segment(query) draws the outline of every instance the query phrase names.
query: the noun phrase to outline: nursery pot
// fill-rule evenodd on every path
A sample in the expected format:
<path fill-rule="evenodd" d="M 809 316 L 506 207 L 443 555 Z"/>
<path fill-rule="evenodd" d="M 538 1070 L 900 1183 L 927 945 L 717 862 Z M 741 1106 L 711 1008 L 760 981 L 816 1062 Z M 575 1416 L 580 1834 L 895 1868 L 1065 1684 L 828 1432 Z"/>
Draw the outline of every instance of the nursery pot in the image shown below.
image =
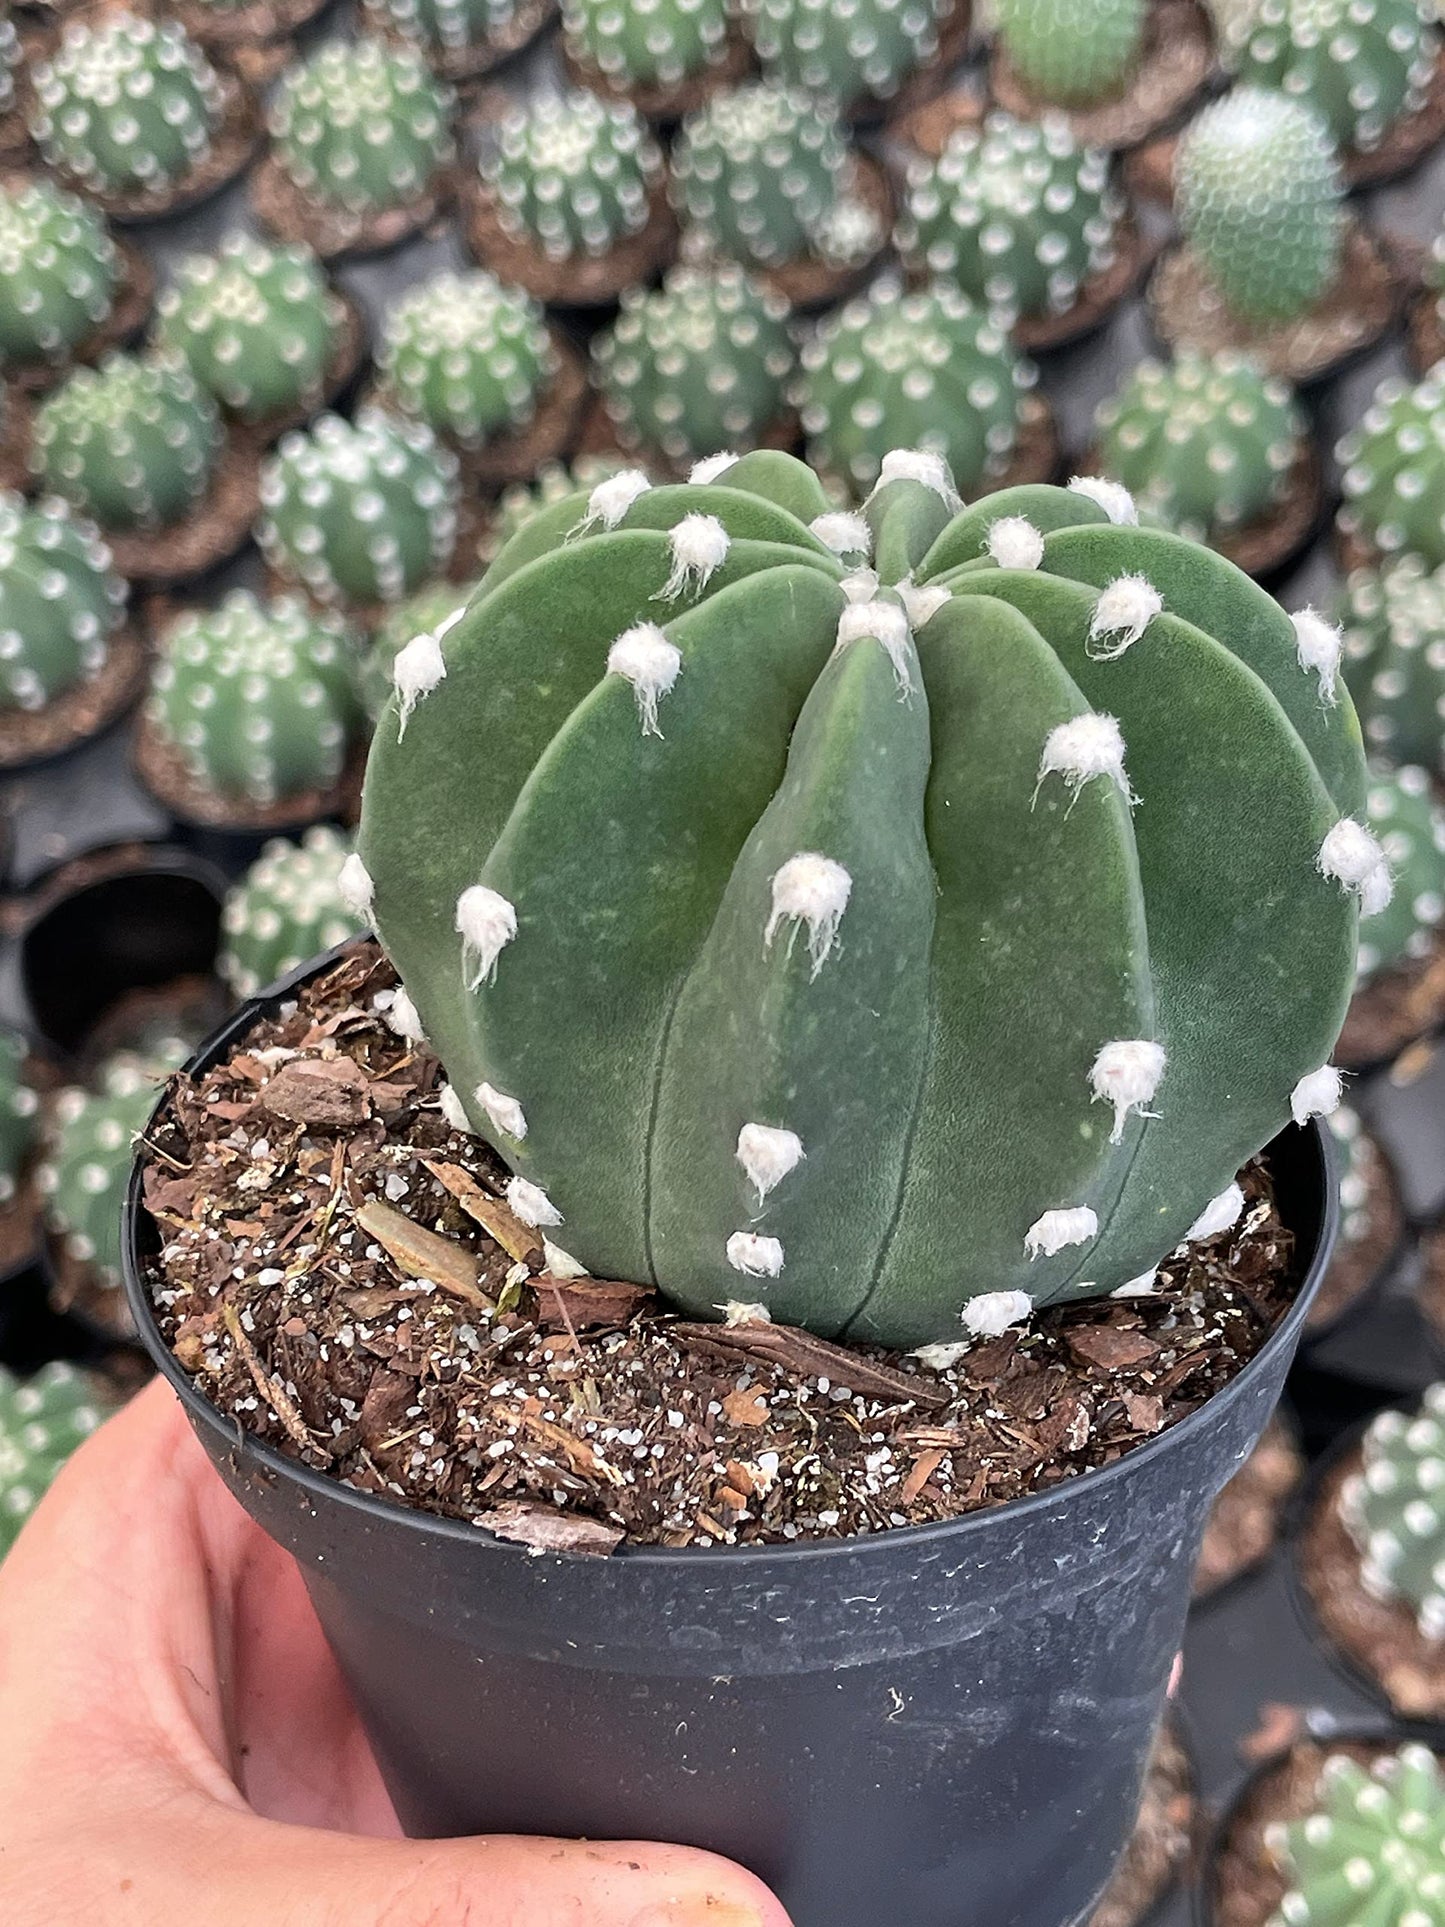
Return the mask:
<path fill-rule="evenodd" d="M 1128 1836 L 1189 1603 L 1191 1570 L 1211 1502 L 1254 1445 L 1276 1400 L 1335 1231 L 1334 1185 L 1324 1132 L 1288 1129 L 1270 1151 L 1280 1207 L 1294 1234 L 1300 1296 L 1256 1359 L 1193 1414 L 1110 1465 L 1025 1500 L 943 1524 L 789 1546 L 621 1549 L 609 1558 L 536 1554 L 481 1531 L 348 1488 L 242 1432 L 199 1394 L 158 1332 L 143 1275 L 160 1242 L 133 1172 L 125 1221 L 126 1285 L 140 1332 L 226 1484 L 261 1527 L 297 1558 L 322 1625 L 355 1695 L 404 1827 L 417 1836 L 499 1832 L 678 1841 L 741 1860 L 776 1889 L 798 1927 L 1067 1927 L 1086 1920 Z M 306 973 L 244 1007 L 197 1056 L 192 1069 L 208 1068 Z"/>

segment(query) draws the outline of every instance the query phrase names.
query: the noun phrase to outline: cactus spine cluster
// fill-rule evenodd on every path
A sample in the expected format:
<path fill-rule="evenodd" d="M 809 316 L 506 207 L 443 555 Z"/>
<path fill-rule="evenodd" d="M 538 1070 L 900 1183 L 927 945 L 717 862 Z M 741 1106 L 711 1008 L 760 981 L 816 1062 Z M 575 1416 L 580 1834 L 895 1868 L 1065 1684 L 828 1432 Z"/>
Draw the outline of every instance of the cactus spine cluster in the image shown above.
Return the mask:
<path fill-rule="evenodd" d="M 550 261 L 601 257 L 645 228 L 650 218 L 652 195 L 664 172 L 663 153 L 630 103 L 606 101 L 581 89 L 558 96 L 545 96 L 505 116 L 496 131 L 495 147 L 480 163 L 481 176 L 491 192 L 502 228 L 515 238 L 539 247 Z"/>
<path fill-rule="evenodd" d="M 1445 1383 L 1434 1384 L 1425 1392 L 1419 1412 L 1412 1416 L 1393 1409 L 1379 1413 L 1363 1434 L 1360 1469 L 1347 1480 L 1340 1493 L 1340 1515 L 1361 1556 L 1361 1582 L 1372 1597 L 1407 1604 L 1426 1638 L 1445 1640 Z"/>
<path fill-rule="evenodd" d="M 365 928 L 342 894 L 338 880 L 351 848 L 350 839 L 329 825 L 317 825 L 299 841 L 272 839 L 227 896 L 222 917 L 223 940 L 218 963 L 219 972 L 238 997 L 248 998 Z"/>
<path fill-rule="evenodd" d="M 109 317 L 120 276 L 119 254 L 101 219 L 80 200 L 42 179 L 0 187 L 0 366 L 13 370 L 63 359 Z"/>
<path fill-rule="evenodd" d="M 1232 36 L 1231 64 L 1245 83 L 1275 90 L 1309 104 L 1322 118 L 1336 144 L 1367 152 L 1377 146 L 1398 120 L 1423 105 L 1438 45 L 1418 0 L 1258 0 Z"/>
<path fill-rule="evenodd" d="M 22 1528 L 72 1453 L 98 1428 L 106 1415 L 88 1377 L 68 1362 L 54 1361 L 26 1380 L 0 1365 L 0 1562 L 8 1554 Z"/>
<path fill-rule="evenodd" d="M 903 82 L 938 53 L 940 26 L 952 11 L 951 0 L 859 0 L 845 8 L 824 0 L 743 0 L 744 25 L 766 74 L 812 94 L 846 104 L 863 93 L 882 99 L 893 97 Z"/>
<path fill-rule="evenodd" d="M 557 369 L 557 357 L 541 306 L 523 291 L 507 286 L 483 269 L 464 274 L 446 273 L 410 290 L 388 313 L 377 357 L 396 405 L 442 436 L 471 449 L 492 437 L 530 422 Z"/>
<path fill-rule="evenodd" d="M 456 459 L 424 424 L 365 408 L 353 422 L 325 414 L 306 432 L 287 435 L 262 470 L 259 541 L 272 567 L 325 603 L 396 602 L 450 564 L 457 533 L 458 468 Z"/>
<path fill-rule="evenodd" d="M 1291 620 L 1231 564 L 1170 534 L 1111 522 L 1096 490 L 1016 489 L 964 511 L 936 454 L 894 451 L 864 516 L 839 512 L 812 471 L 781 453 L 705 462 L 691 483 L 653 488 L 627 472 L 534 518 L 501 554 L 458 623 L 396 658 L 396 694 L 373 738 L 353 888 L 396 965 L 468 1119 L 513 1166 L 512 1210 L 558 1235 L 596 1275 L 648 1281 L 696 1316 L 741 1296 L 813 1331 L 905 1347 L 945 1342 L 1037 1305 L 1134 1286 L 1197 1224 L 1241 1207 L 1234 1174 L 1288 1119 L 1329 1109 L 1339 1076 L 1323 1067 L 1350 998 L 1359 895 L 1375 908 L 1389 889 L 1384 857 L 1363 822 L 1364 762 L 1329 659 L 1303 655 Z"/>
<path fill-rule="evenodd" d="M 1266 1845 L 1291 1874 L 1291 1887 L 1269 1927 L 1438 1927 L 1445 1919 L 1445 1787 L 1436 1757 L 1424 1746 L 1409 1743 L 1375 1761 L 1367 1770 L 1346 1753 L 1327 1759 L 1317 1789 L 1315 1811 L 1298 1823 L 1275 1823 L 1266 1833 Z"/>
<path fill-rule="evenodd" d="M 1356 970 L 1362 983 L 1398 965 L 1430 955 L 1445 912 L 1445 812 L 1434 801 L 1428 774 L 1416 765 L 1406 765 L 1396 770 L 1377 773 L 1371 780 L 1365 815 L 1390 864 L 1394 892 L 1388 906 L 1363 922 Z"/>
<path fill-rule="evenodd" d="M 69 23 L 54 58 L 37 65 L 33 78 L 38 108 L 31 129 L 46 161 L 97 191 L 112 194 L 159 191 L 179 182 L 207 157 L 224 106 L 221 82 L 204 54 L 177 23 L 118 11 L 94 23 Z"/>
<path fill-rule="evenodd" d="M 1340 525 L 1348 533 L 1363 539 L 1388 559 L 1418 556 L 1429 570 L 1445 566 L 1445 362 L 1414 386 L 1392 376 L 1381 383 L 1358 426 L 1342 438 L 1335 453 L 1343 468 Z"/>
<path fill-rule="evenodd" d="M 75 517 L 64 502 L 52 496 L 32 505 L 12 494 L 0 495 L 0 711 L 36 712 L 99 673 L 106 663 L 110 638 L 123 620 L 127 593 L 94 526 Z"/>
<path fill-rule="evenodd" d="M 27 1076 L 28 1046 L 23 1035 L 0 1027 L 0 1206 L 9 1205 L 15 1200 L 36 1142 L 39 1099 Z"/>
<path fill-rule="evenodd" d="M 563 28 L 574 58 L 597 69 L 614 87 L 651 86 L 673 87 L 716 66 L 725 55 L 730 21 L 730 0 L 563 0 Z"/>
<path fill-rule="evenodd" d="M 1079 144 L 1060 115 L 1029 123 L 996 111 L 981 126 L 956 129 L 938 160 L 919 158 L 910 165 L 904 213 L 897 234 L 899 249 L 912 267 L 957 284 L 971 298 L 991 305 L 1009 320 L 1065 312 L 1075 304 L 1086 281 L 1112 266 L 1124 201 L 1113 184 L 1108 154 Z"/>
<path fill-rule="evenodd" d="M 1288 382 L 1262 374 L 1249 359 L 1227 351 L 1208 358 L 1185 349 L 1168 366 L 1151 359 L 1140 363 L 1118 393 L 1097 410 L 1098 452 L 1104 472 L 1131 489 L 1142 508 L 1179 533 L 1201 542 L 1234 532 L 1258 520 L 1282 499 L 1307 435 L 1307 425 Z"/>
<path fill-rule="evenodd" d="M 514 28 L 522 0 L 363 0 L 367 11 L 379 25 L 388 26 L 426 49 L 444 53 L 459 53 L 484 46 L 501 36 L 508 36 Z"/>
<path fill-rule="evenodd" d="M 1121 91 L 1142 48 L 1147 0 L 993 0 L 999 43 L 1025 87 L 1041 102 L 1074 107 L 1088 106 Z"/>
<path fill-rule="evenodd" d="M 464 608 L 475 586 L 442 581 L 431 584 L 392 608 L 371 637 L 358 669 L 358 685 L 364 707 L 373 721 L 381 714 L 392 692 L 395 660 L 400 651 L 419 636 L 444 633 L 445 625 Z"/>
<path fill-rule="evenodd" d="M 1363 568 L 1350 572 L 1337 609 L 1343 626 L 1344 669 L 1369 751 L 1393 764 L 1416 764 L 1445 775 L 1445 569 L 1428 572 L 1418 558 L 1407 557 L 1384 568 Z"/>
<path fill-rule="evenodd" d="M 1032 365 L 1015 354 L 1000 319 L 943 282 L 910 294 L 886 279 L 830 317 L 803 349 L 798 399 L 811 459 L 864 494 L 874 484 L 888 451 L 899 446 L 923 447 L 947 461 L 961 488 L 968 493 L 1001 473 L 1015 448 L 1023 396 L 1035 379 Z"/>
<path fill-rule="evenodd" d="M 183 521 L 207 493 L 222 445 L 222 431 L 216 406 L 181 359 L 164 354 L 145 358 L 113 353 L 97 369 L 77 368 L 35 413 L 32 462 L 46 488 L 61 496 L 107 531 L 154 530 Z"/>
<path fill-rule="evenodd" d="M 268 120 L 276 157 L 291 180 L 311 200 L 358 217 L 406 205 L 421 198 L 454 153 L 450 129 L 451 93 L 432 73 L 421 54 L 409 48 L 394 48 L 372 38 L 349 43 L 330 41 L 283 75 Z"/>
<path fill-rule="evenodd" d="M 1261 325 L 1293 319 L 1307 311 L 1331 285 L 1339 270 L 1343 235 L 1342 182 L 1337 153 L 1321 118 L 1307 105 L 1261 88 L 1238 86 L 1198 115 L 1181 140 L 1175 167 L 1175 209 L 1188 242 L 1228 307 L 1247 322 Z"/>

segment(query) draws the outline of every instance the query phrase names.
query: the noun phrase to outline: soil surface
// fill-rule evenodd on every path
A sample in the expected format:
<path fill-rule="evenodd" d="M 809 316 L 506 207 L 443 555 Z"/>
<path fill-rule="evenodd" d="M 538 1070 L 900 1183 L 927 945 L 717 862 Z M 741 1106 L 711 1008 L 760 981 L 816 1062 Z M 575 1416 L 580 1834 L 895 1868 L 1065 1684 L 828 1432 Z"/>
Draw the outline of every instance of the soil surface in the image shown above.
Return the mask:
<path fill-rule="evenodd" d="M 394 1035 L 385 1018 L 397 980 L 375 943 L 359 941 L 199 1080 L 173 1079 L 168 1110 L 141 1148 L 146 1198 L 165 1242 L 148 1275 L 162 1330 L 206 1397 L 250 1431 L 353 1485 L 483 1525 L 533 1545 L 605 1553 L 622 1540 L 680 1546 L 835 1536 L 944 1519 L 1021 1497 L 1113 1460 L 1194 1410 L 1258 1352 L 1295 1295 L 1291 1242 L 1258 1162 L 1241 1176 L 1249 1203 L 1239 1226 L 1161 1266 L 1156 1296 L 1062 1306 L 972 1348 L 945 1372 L 879 1349 L 845 1348 L 775 1324 L 689 1325 L 636 1285 L 552 1274 L 538 1233 L 519 1223 L 500 1202 L 506 1171 L 481 1140 L 450 1130 L 439 1112 L 437 1059 Z"/>
<path fill-rule="evenodd" d="M 1304 1472 L 1304 1462 L 1289 1425 L 1276 1413 L 1254 1451 L 1219 1495 L 1206 1527 L 1193 1585 L 1195 1599 L 1207 1597 L 1266 1558 L 1277 1540 L 1286 1506 Z"/>
<path fill-rule="evenodd" d="M 1112 1881 L 1086 1927 L 1137 1927 L 1183 1872 L 1193 1850 L 1196 1809 L 1188 1758 L 1176 1734 L 1167 1721 L 1159 1732 L 1149 1766 L 1140 1811 L 1134 1832 Z"/>

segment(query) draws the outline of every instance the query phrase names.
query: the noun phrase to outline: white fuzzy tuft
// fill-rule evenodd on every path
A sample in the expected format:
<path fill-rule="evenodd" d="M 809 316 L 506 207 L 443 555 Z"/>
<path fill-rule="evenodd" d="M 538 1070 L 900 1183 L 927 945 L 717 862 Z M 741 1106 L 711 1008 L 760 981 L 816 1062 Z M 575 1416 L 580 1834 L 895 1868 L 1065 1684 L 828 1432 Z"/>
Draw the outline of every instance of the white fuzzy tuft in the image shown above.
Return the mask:
<path fill-rule="evenodd" d="M 1044 556 L 1044 539 L 1042 533 L 1023 516 L 1000 517 L 989 527 L 986 540 L 987 553 L 1000 569 L 1034 571 L 1041 567 Z"/>
<path fill-rule="evenodd" d="M 1075 476 L 1068 483 L 1068 489 L 1091 501 L 1104 510 L 1110 522 L 1117 526 L 1137 526 L 1139 521 L 1137 506 L 1130 491 L 1124 485 L 1101 477 Z"/>
<path fill-rule="evenodd" d="M 514 1216 L 527 1225 L 534 1228 L 558 1226 L 564 1222 L 563 1217 L 540 1186 L 520 1176 L 514 1176 L 509 1179 L 505 1188 L 506 1201 Z"/>
<path fill-rule="evenodd" d="M 1186 1233 L 1185 1243 L 1200 1242 L 1214 1237 L 1234 1227 L 1244 1213 L 1245 1199 L 1242 1188 L 1236 1181 L 1208 1203 Z"/>
<path fill-rule="evenodd" d="M 1098 1235 L 1098 1216 L 1091 1207 L 1081 1206 L 1047 1210 L 1029 1227 L 1024 1242 L 1025 1253 L 1031 1260 L 1043 1256 L 1052 1256 L 1062 1249 L 1089 1242 Z M 1009 1294 L 990 1294 L 990 1296 L 1005 1296 Z"/>
<path fill-rule="evenodd" d="M 729 451 L 721 451 L 713 455 L 695 462 L 689 471 L 688 482 L 694 485 L 705 485 L 715 481 L 737 462 L 739 456 Z"/>
<path fill-rule="evenodd" d="M 1088 653 L 1099 661 L 1115 659 L 1140 640 L 1150 624 L 1163 610 L 1163 597 L 1143 575 L 1122 575 L 1108 585 L 1099 596 L 1090 625 Z M 1114 639 L 1108 647 L 1096 647 L 1107 638 Z"/>
<path fill-rule="evenodd" d="M 850 602 L 843 608 L 838 623 L 835 648 L 841 650 L 863 639 L 875 639 L 889 656 L 901 698 L 906 698 L 913 690 L 910 660 L 911 631 L 907 614 L 898 603 L 876 600 L 865 602 Z"/>
<path fill-rule="evenodd" d="M 1347 890 L 1354 890 L 1359 895 L 1362 915 L 1374 914 L 1388 905 L 1392 892 L 1389 868 L 1383 847 L 1373 833 L 1353 818 L 1343 817 L 1334 824 L 1323 840 L 1317 858 L 1317 866 L 1325 876 L 1336 880 Z"/>
<path fill-rule="evenodd" d="M 963 1324 L 970 1333 L 979 1337 L 997 1337 L 1010 1328 L 1027 1322 L 1033 1311 L 1032 1301 L 1025 1292 L 1014 1290 L 982 1294 L 971 1299 L 964 1305 L 961 1315 Z"/>
<path fill-rule="evenodd" d="M 657 719 L 659 698 L 672 690 L 682 665 L 681 652 L 658 625 L 642 621 L 622 633 L 610 647 L 606 664 L 608 673 L 622 676 L 633 685 L 644 735 L 662 736 Z"/>
<path fill-rule="evenodd" d="M 880 580 L 873 568 L 859 568 L 843 577 L 839 585 L 849 603 L 866 603 L 877 599 L 880 587 Z"/>
<path fill-rule="evenodd" d="M 1149 1270 L 1128 1281 L 1109 1294 L 1111 1298 L 1118 1299 L 1140 1298 L 1156 1295 L 1157 1267 Z"/>
<path fill-rule="evenodd" d="M 973 1348 L 971 1340 L 964 1340 L 929 1344 L 919 1347 L 906 1355 L 917 1359 L 929 1370 L 942 1373 L 950 1370 L 969 1354 Z"/>
<path fill-rule="evenodd" d="M 838 556 L 855 554 L 870 555 L 872 551 L 872 532 L 866 519 L 859 514 L 848 512 L 830 512 L 818 516 L 809 523 L 809 530 L 825 547 Z"/>
<path fill-rule="evenodd" d="M 553 1279 L 564 1280 L 588 1276 L 586 1268 L 571 1254 L 544 1237 L 543 1249 L 546 1271 Z"/>
<path fill-rule="evenodd" d="M 775 1238 L 739 1231 L 731 1235 L 727 1241 L 726 1252 L 728 1262 L 733 1269 L 748 1276 L 777 1277 L 784 1267 L 784 1252 L 780 1241 Z"/>
<path fill-rule="evenodd" d="M 894 449 L 883 456 L 874 494 L 892 481 L 909 480 L 917 482 L 937 493 L 953 514 L 963 506 L 947 463 L 942 456 L 932 451 L 917 449 Z"/>
<path fill-rule="evenodd" d="M 474 1135 L 472 1125 L 459 1095 L 452 1085 L 444 1082 L 438 1090 L 439 1106 L 443 1117 L 452 1130 L 463 1134 Z"/>
<path fill-rule="evenodd" d="M 1298 659 L 1302 668 L 1317 673 L 1321 697 L 1326 704 L 1333 704 L 1336 698 L 1336 682 L 1343 651 L 1342 628 L 1329 622 L 1311 607 L 1292 614 L 1291 619 L 1296 637 Z"/>
<path fill-rule="evenodd" d="M 937 585 L 919 586 L 914 583 L 911 576 L 906 576 L 893 586 L 915 633 L 921 631 L 933 617 L 952 600 L 952 591 Z"/>
<path fill-rule="evenodd" d="M 337 889 L 344 903 L 358 917 L 370 918 L 373 912 L 374 896 L 374 882 L 359 854 L 353 852 L 348 855 L 337 876 Z"/>
<path fill-rule="evenodd" d="M 1342 1100 L 1343 1076 L 1337 1068 L 1328 1064 L 1300 1078 L 1290 1096 L 1291 1114 L 1296 1125 L 1303 1125 L 1313 1117 L 1329 1115 L 1337 1109 Z"/>
<path fill-rule="evenodd" d="M 1121 1142 L 1126 1119 L 1132 1111 L 1148 1116 L 1144 1108 L 1156 1095 L 1166 1067 L 1166 1054 L 1162 1046 L 1151 1039 L 1112 1040 L 1099 1051 L 1091 1068 L 1089 1078 L 1093 1099 L 1110 1103 L 1114 1109 L 1114 1124 L 1110 1136 L 1110 1143 Z"/>
<path fill-rule="evenodd" d="M 1360 916 L 1366 918 L 1378 914 L 1388 907 L 1393 898 L 1393 879 L 1387 863 L 1383 863 L 1364 880 L 1360 890 Z"/>
<path fill-rule="evenodd" d="M 463 939 L 463 965 L 471 971 L 467 988 L 475 991 L 483 981 L 494 979 L 497 959 L 501 951 L 517 934 L 517 918 L 514 906 L 497 892 L 481 884 L 468 887 L 457 900 L 454 926 Z"/>
<path fill-rule="evenodd" d="M 522 1107 L 516 1099 L 501 1092 L 484 1080 L 476 1087 L 475 1100 L 486 1114 L 494 1129 L 519 1141 L 526 1138 L 528 1126 Z"/>
<path fill-rule="evenodd" d="M 1113 781 L 1130 804 L 1136 801 L 1124 770 L 1125 746 L 1118 721 L 1110 715 L 1089 711 L 1053 728 L 1045 741 L 1035 792 L 1035 800 L 1047 775 L 1059 773 L 1075 796 L 1089 780 L 1102 775 Z"/>
<path fill-rule="evenodd" d="M 734 1329 L 754 1324 L 772 1324 L 771 1312 L 765 1304 L 733 1300 L 715 1306 L 724 1314 L 723 1320 L 725 1327 Z"/>
<path fill-rule="evenodd" d="M 407 723 L 419 699 L 431 693 L 445 677 L 446 669 L 440 643 L 434 634 L 424 633 L 410 640 L 396 655 L 393 665 L 393 684 L 399 701 L 398 742 L 403 739 Z"/>
<path fill-rule="evenodd" d="M 645 473 L 639 469 L 627 469 L 607 478 L 595 486 L 589 496 L 587 512 L 572 534 L 583 535 L 600 523 L 605 530 L 616 529 L 633 504 L 653 486 Z"/>
<path fill-rule="evenodd" d="M 790 1130 L 749 1122 L 740 1129 L 735 1156 L 756 1191 L 759 1205 L 785 1176 L 790 1174 L 805 1157 L 800 1137 Z"/>
<path fill-rule="evenodd" d="M 654 600 L 672 600 L 687 592 L 700 593 L 726 558 L 730 547 L 730 538 L 721 521 L 715 516 L 695 513 L 684 516 L 670 531 L 669 543 L 672 560 L 672 571 Z"/>
<path fill-rule="evenodd" d="M 764 948 L 770 948 L 780 924 L 786 920 L 794 924 L 789 949 L 799 921 L 807 925 L 813 978 L 817 975 L 831 951 L 851 893 L 852 877 L 842 865 L 817 852 L 801 852 L 785 862 L 773 877 L 771 912 L 764 930 Z"/>
<path fill-rule="evenodd" d="M 386 1014 L 388 1023 L 394 1032 L 408 1042 L 421 1043 L 425 1041 L 424 1032 L 416 1005 L 405 988 L 399 988 Z"/>

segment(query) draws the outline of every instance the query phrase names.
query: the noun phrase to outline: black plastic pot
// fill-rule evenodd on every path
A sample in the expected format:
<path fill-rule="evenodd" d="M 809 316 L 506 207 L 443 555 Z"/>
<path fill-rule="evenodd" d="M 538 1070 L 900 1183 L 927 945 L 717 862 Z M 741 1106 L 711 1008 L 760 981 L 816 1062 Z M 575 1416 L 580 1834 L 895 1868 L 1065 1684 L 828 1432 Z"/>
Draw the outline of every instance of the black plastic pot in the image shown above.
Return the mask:
<path fill-rule="evenodd" d="M 173 1385 L 223 1480 L 260 1525 L 297 1557 L 324 1628 L 357 1699 L 404 1826 L 419 1836 L 492 1831 L 672 1840 L 711 1848 L 746 1863 L 778 1891 L 798 1927 L 1064 1927 L 1085 1920 L 1131 1830 L 1148 1752 L 1185 1622 L 1193 1562 L 1211 1500 L 1253 1446 L 1276 1400 L 1335 1229 L 1331 1151 L 1315 1125 L 1276 1140 L 1272 1164 L 1304 1280 L 1296 1305 L 1255 1361 L 1197 1412 L 1108 1467 L 1016 1504 L 935 1526 L 788 1547 L 622 1550 L 608 1559 L 535 1555 L 476 1529 L 363 1494 L 304 1467 L 242 1432 L 201 1397 L 158 1333 L 144 1277 L 159 1240 L 133 1173 L 125 1220 L 126 1284 L 143 1341 Z M 216 1061 L 299 977 L 242 1010 L 196 1058 L 197 1069 Z"/>

